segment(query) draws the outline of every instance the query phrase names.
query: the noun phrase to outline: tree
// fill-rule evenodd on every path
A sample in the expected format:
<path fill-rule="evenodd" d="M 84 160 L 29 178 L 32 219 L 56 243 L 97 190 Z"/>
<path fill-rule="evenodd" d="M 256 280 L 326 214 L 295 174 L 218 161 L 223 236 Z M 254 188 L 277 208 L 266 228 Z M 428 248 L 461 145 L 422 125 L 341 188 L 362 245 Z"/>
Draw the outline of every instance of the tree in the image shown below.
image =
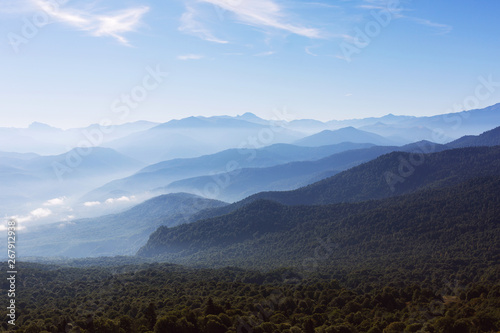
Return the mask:
<path fill-rule="evenodd" d="M 156 311 L 156 307 L 154 303 L 150 303 L 144 312 L 144 315 L 148 323 L 148 328 L 151 330 L 153 330 L 155 326 L 157 318 Z"/>

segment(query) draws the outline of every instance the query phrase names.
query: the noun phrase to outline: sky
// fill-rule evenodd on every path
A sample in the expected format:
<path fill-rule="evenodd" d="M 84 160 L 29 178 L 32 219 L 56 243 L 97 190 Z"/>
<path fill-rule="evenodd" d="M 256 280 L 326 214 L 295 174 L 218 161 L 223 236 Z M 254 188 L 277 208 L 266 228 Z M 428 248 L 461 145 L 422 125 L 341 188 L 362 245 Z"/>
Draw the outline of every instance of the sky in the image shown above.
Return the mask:
<path fill-rule="evenodd" d="M 500 38 L 499 1 L 403 0 L 181 0 L 159 1 L 150 0 L 94 1 L 64 0 L 0 0 L 0 127 L 25 127 L 36 121 L 62 128 L 79 127 L 108 120 L 116 124 L 141 120 L 160 122 L 192 116 L 235 115 L 251 112 L 269 120 L 279 109 L 284 109 L 296 119 L 307 118 L 322 120 L 361 118 L 392 114 L 423 116 L 484 107 L 500 102 Z"/>

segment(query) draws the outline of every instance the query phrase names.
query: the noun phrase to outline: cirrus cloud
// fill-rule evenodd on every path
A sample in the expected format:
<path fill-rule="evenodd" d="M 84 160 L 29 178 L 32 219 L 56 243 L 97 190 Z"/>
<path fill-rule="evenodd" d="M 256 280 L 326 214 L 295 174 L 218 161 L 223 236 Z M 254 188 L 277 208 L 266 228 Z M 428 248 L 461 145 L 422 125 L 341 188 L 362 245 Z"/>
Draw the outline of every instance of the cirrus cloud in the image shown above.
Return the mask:
<path fill-rule="evenodd" d="M 208 41 L 219 43 L 229 43 L 226 41 L 215 37 L 202 21 L 200 11 L 201 13 L 200 4 L 210 4 L 215 7 L 217 11 L 225 11 L 231 14 L 234 20 L 239 23 L 267 30 L 274 29 L 309 38 L 323 38 L 323 34 L 321 30 L 314 28 L 305 26 L 297 22 L 297 19 L 285 11 L 283 7 L 274 0 L 199 0 L 195 3 L 189 1 L 186 12 L 182 16 L 179 30 L 199 37 Z"/>
<path fill-rule="evenodd" d="M 204 56 L 203 55 L 195 54 L 189 54 L 185 55 L 180 55 L 176 58 L 179 60 L 184 60 L 182 61 L 191 60 L 199 60 L 204 58 Z"/>
<path fill-rule="evenodd" d="M 129 42 L 123 35 L 124 33 L 135 31 L 140 24 L 143 15 L 149 11 L 149 7 L 145 6 L 130 8 L 112 12 L 102 13 L 95 13 L 90 10 L 77 9 L 66 6 L 62 6 L 58 4 L 54 4 L 54 1 L 38 0 L 31 0 L 34 5 L 39 9 L 43 11 L 53 19 L 66 24 L 79 30 L 85 31 L 89 32 L 92 36 L 105 36 L 112 37 L 119 41 L 122 45 L 130 46 Z"/>

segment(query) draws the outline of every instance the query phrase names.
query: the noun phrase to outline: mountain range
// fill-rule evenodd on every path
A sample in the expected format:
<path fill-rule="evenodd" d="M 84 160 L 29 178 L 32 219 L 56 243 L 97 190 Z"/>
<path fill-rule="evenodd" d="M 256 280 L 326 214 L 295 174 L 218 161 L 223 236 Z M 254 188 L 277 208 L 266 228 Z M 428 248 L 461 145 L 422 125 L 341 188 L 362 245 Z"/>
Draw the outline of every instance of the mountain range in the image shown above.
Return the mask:
<path fill-rule="evenodd" d="M 395 151 L 412 151 L 416 145 L 408 145 L 403 147 L 385 146 L 375 146 L 367 148 L 354 149 L 334 154 L 315 161 L 308 161 L 292 162 L 271 167 L 247 168 L 227 173 L 196 177 L 176 181 L 163 188 L 165 192 L 180 192 L 199 193 L 226 201 L 233 202 L 244 198 L 255 193 L 272 190 L 279 191 L 294 189 L 305 186 L 360 164 L 371 160 L 381 155 Z M 442 149 L 444 146 L 436 145 L 435 150 Z"/>
<path fill-rule="evenodd" d="M 57 155 L 62 154 L 72 149 L 83 145 L 88 146 L 94 146 L 123 137 L 127 136 L 135 132 L 143 131 L 155 126 L 157 123 L 145 121 L 139 121 L 131 123 L 127 123 L 110 127 L 103 127 L 96 123 L 86 127 L 69 129 L 65 130 L 53 127 L 43 123 L 35 122 L 26 128 L 12 128 L 0 127 L 0 150 L 4 151 L 22 153 L 36 153 L 42 155 Z"/>
<path fill-rule="evenodd" d="M 401 151 L 393 151 L 393 147 L 373 147 L 342 152 L 326 159 L 330 163 L 338 162 L 348 164 L 347 159 L 356 160 L 359 156 L 366 157 L 367 151 L 371 151 L 374 157 L 367 162 L 305 187 L 293 191 L 273 192 L 261 192 L 229 205 L 220 201 L 211 200 L 188 194 L 172 194 L 156 197 L 123 213 L 89 219 L 68 221 L 32 228 L 22 234 L 28 245 L 23 247 L 24 255 L 35 255 L 49 250 L 52 254 L 73 257 L 132 254 L 146 243 L 139 255 L 167 255 L 168 260 L 173 260 L 168 251 L 158 250 L 165 247 L 163 233 L 180 232 L 205 239 L 211 239 L 213 233 L 226 233 L 221 229 L 206 229 L 209 225 L 207 221 L 226 219 L 240 210 L 245 211 L 249 205 L 254 212 L 244 214 L 249 217 L 244 223 L 271 219 L 266 212 L 280 215 L 281 209 L 274 209 L 275 205 L 300 206 L 298 207 L 366 202 L 371 202 L 370 207 L 377 207 L 377 200 L 386 200 L 390 202 L 388 198 L 457 186 L 473 179 L 500 176 L 500 146 L 453 149 L 427 142 L 421 142 L 407 146 Z M 187 263 L 192 253 L 187 256 L 173 255 L 183 263 Z M 162 225 L 150 238 L 146 245 L 148 235 Z M 262 209 L 263 215 L 259 213 L 261 209 L 258 203 L 266 203 Z M 250 231 L 243 231 L 246 238 Z M 58 241 L 49 241 L 54 236 Z M 91 233 L 100 236 L 90 237 Z M 295 162 L 299 163 L 316 163 L 314 162 Z M 344 160 L 337 156 L 344 156 Z"/>
<path fill-rule="evenodd" d="M 499 203 L 497 194 L 500 189 L 499 147 L 451 150 L 429 155 L 428 161 L 421 166 L 422 172 L 415 175 L 414 179 L 408 178 L 408 187 L 397 192 L 408 194 L 392 198 L 367 188 L 383 190 L 378 182 L 377 177 L 364 189 L 355 184 L 347 188 L 335 187 L 333 182 L 318 184 L 273 198 L 258 196 L 236 209 L 218 216 L 171 228 L 163 226 L 152 234 L 148 242 L 138 253 L 143 256 L 154 256 L 168 261 L 191 265 L 218 266 L 237 265 L 247 267 L 285 267 L 314 257 L 315 248 L 321 248 L 321 241 L 329 246 L 330 258 L 338 265 L 346 265 L 346 260 L 380 263 L 390 257 L 403 262 L 418 253 L 418 262 L 423 262 L 445 251 L 459 252 L 465 262 L 481 260 L 475 255 L 481 253 L 492 260 L 500 258 L 499 248 L 482 253 L 500 236 Z M 392 153 L 359 167 L 346 171 L 342 177 L 338 175 L 332 178 L 358 179 L 361 185 L 369 165 L 371 171 L 391 170 L 394 161 Z M 446 171 L 433 170 L 436 165 L 446 166 Z M 463 168 L 475 170 L 469 174 L 458 172 Z M 285 195 L 293 205 L 283 205 Z M 347 199 L 336 199 L 335 194 L 338 198 L 343 192 Z M 305 195 L 317 194 L 312 200 Z M 449 172 L 456 173 L 448 178 Z"/>
<path fill-rule="evenodd" d="M 358 144 L 346 142 L 340 144 L 318 147 L 302 147 L 286 144 L 277 144 L 258 149 L 229 149 L 214 154 L 201 156 L 196 158 L 176 159 L 165 161 L 147 166 L 131 176 L 113 181 L 89 193 L 83 197 L 82 201 L 101 200 L 112 195 L 136 195 L 146 191 L 164 191 L 160 188 L 179 180 L 200 176 L 211 177 L 218 174 L 226 172 L 232 175 L 242 168 L 264 168 L 288 163 L 294 161 L 303 161 L 316 160 L 339 152 L 369 147 L 373 144 Z"/>
<path fill-rule="evenodd" d="M 450 110 L 440 115 L 425 117 L 401 116 L 389 114 L 385 116 L 360 119 L 321 121 L 306 119 L 291 120 L 287 119 L 267 120 L 250 113 L 234 117 L 223 116 L 205 117 L 193 117 L 161 123 L 141 121 L 114 126 L 110 128 L 95 124 L 85 127 L 64 130 L 36 122 L 25 128 L 0 128 L 0 151 L 24 153 L 35 153 L 43 155 L 57 155 L 87 143 L 107 146 L 132 157 L 150 164 L 158 161 L 180 157 L 192 157 L 229 148 L 236 148 L 241 145 L 250 144 L 247 139 L 261 137 L 259 144 L 263 146 L 275 143 L 290 143 L 325 130 L 336 130 L 348 127 L 352 127 L 382 136 L 391 142 L 403 144 L 424 140 L 445 143 L 466 135 L 477 135 L 492 128 L 492 124 L 500 125 L 500 103 L 486 108 L 466 111 Z M 153 157 L 141 152 L 141 147 L 150 152 L 160 152 Z M 171 140 L 188 150 L 176 149 Z M 217 138 L 222 140 L 224 136 L 230 141 L 221 145 Z M 161 142 L 164 146 L 163 151 L 157 147 Z M 227 134 L 221 133 L 220 128 L 228 130 Z M 188 142 L 200 144 L 199 149 Z M 287 115 L 282 118 L 292 118 Z M 269 129 L 273 131 L 270 136 Z"/>
<path fill-rule="evenodd" d="M 473 177 L 495 176 L 498 166 L 493 148 L 479 148 L 475 146 L 494 146 L 499 144 L 499 129 L 495 128 L 480 135 L 469 135 L 445 144 L 422 141 L 400 146 L 380 145 L 398 140 L 397 135 L 385 137 L 352 127 L 344 127 L 335 130 L 329 129 L 311 135 L 289 128 L 281 128 L 275 133 L 264 120 L 251 113 L 236 117 L 193 117 L 161 124 L 141 122 L 122 126 L 121 138 L 107 141 L 106 145 L 124 143 L 132 137 L 145 139 L 144 144 L 165 135 L 184 135 L 192 130 L 200 130 L 200 137 L 211 136 L 214 141 L 226 141 L 231 146 L 237 145 L 227 137 L 237 132 L 243 136 L 253 134 L 240 146 L 196 157 L 171 159 L 148 165 L 114 149 L 99 147 L 73 149 L 64 154 L 45 156 L 36 153 L 12 152 L 0 152 L 0 166 L 2 181 L 2 209 L 7 216 L 14 215 L 21 220 L 31 221 L 30 229 L 41 223 L 61 221 L 52 226 L 69 226 L 74 220 L 76 225 L 101 226 L 91 221 L 102 215 L 124 212 L 143 200 L 167 193 L 184 192 L 233 203 L 220 205 L 209 209 L 201 208 L 190 211 L 184 221 L 189 223 L 230 213 L 258 200 L 268 200 L 287 205 L 319 205 L 382 199 L 411 193 L 422 189 L 456 185 Z M 490 126 L 494 123 L 498 109 L 497 105 L 488 108 L 443 116 L 446 119 L 474 119 L 471 123 L 478 128 L 484 125 L 486 116 L 490 116 Z M 81 243 L 67 233 L 65 241 L 52 249 L 54 253 L 74 255 L 79 251 L 83 254 L 114 254 L 91 245 L 74 250 L 67 246 L 72 240 Z M 421 130 L 425 127 L 417 123 L 423 119 L 388 115 L 382 120 L 391 126 L 401 128 L 405 123 Z M 148 223 L 151 218 L 146 215 L 141 223 L 156 227 L 162 224 L 174 226 L 179 222 L 167 213 L 161 223 Z M 30 131 L 55 133 L 66 132 L 41 124 L 32 124 Z M 318 121 L 298 120 L 286 124 L 318 129 L 320 125 Z M 375 118 L 357 122 L 357 126 L 381 126 L 382 119 Z M 474 160 L 457 171 L 452 164 L 461 162 L 466 155 Z M 270 132 L 279 140 L 294 142 L 268 145 Z M 117 236 L 116 249 L 123 249 L 123 236 Z M 105 228 L 107 235 L 114 235 L 111 228 Z M 436 123 L 440 123 L 439 117 L 428 117 Z M 217 131 L 224 132 L 223 137 L 215 137 Z M 142 242 L 146 240 L 146 232 L 141 232 Z M 33 241 L 33 252 L 39 244 Z M 107 236 L 106 240 L 111 242 L 114 236 Z M 461 126 L 468 126 L 465 120 Z M 457 150 L 451 148 L 469 147 Z"/>

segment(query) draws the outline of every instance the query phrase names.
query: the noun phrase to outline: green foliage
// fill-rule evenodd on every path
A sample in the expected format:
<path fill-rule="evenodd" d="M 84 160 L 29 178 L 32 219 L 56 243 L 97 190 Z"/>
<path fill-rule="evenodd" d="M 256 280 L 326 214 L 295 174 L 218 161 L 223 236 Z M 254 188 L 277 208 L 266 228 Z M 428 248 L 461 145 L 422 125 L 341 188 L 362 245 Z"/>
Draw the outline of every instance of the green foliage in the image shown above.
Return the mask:
<path fill-rule="evenodd" d="M 490 332 L 500 330 L 500 283 L 490 278 L 492 274 L 497 277 L 500 269 L 497 265 L 486 271 L 474 265 L 452 270 L 441 269 L 432 265 L 410 269 L 401 267 L 344 271 L 333 268 L 328 272 L 301 278 L 290 284 L 291 269 L 260 272 L 231 268 L 213 270 L 184 268 L 167 264 L 132 265 L 121 267 L 67 268 L 19 263 L 19 275 L 22 285 L 16 298 L 20 309 L 15 332 L 90 332 L 103 333 L 168 332 L 191 333 L 232 332 L 313 332 L 317 333 L 344 332 Z M 6 285 L 2 284 L 0 302 L 6 302 Z M 256 273 L 262 277 L 259 282 L 254 279 Z M 337 274 L 341 280 L 332 280 Z M 461 294 L 470 296 L 461 298 Z"/>

